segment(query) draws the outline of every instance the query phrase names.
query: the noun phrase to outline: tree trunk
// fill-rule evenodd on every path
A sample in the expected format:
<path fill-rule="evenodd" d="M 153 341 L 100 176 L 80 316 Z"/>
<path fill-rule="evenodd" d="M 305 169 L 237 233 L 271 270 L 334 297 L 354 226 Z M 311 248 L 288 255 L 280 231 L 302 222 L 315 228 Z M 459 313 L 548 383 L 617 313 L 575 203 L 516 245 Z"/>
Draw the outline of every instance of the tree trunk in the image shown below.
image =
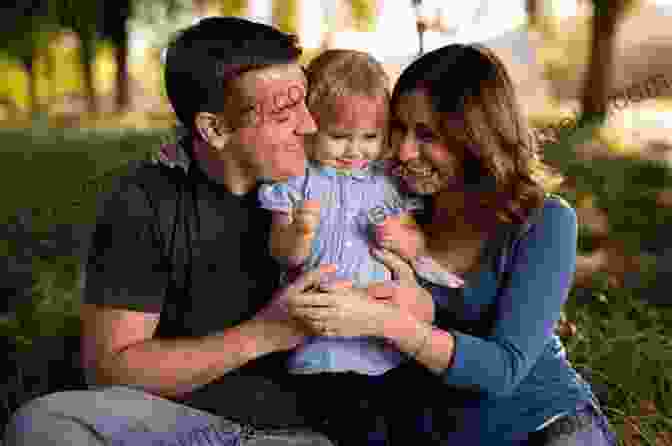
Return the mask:
<path fill-rule="evenodd" d="M 28 77 L 28 89 L 29 95 L 30 113 L 37 113 L 39 110 L 39 104 L 37 94 L 37 75 L 35 71 L 35 66 L 32 61 L 24 65 L 27 71 Z"/>
<path fill-rule="evenodd" d="M 95 50 L 95 42 L 93 36 L 88 33 L 77 32 L 80 38 L 81 49 L 80 47 L 80 56 L 83 69 L 85 94 L 87 101 L 87 111 L 93 115 L 98 114 L 98 103 L 95 89 L 94 72 Z"/>
<path fill-rule="evenodd" d="M 38 100 L 37 89 L 37 74 L 35 70 L 35 60 L 36 58 L 35 49 L 33 49 L 32 53 L 29 57 L 23 58 L 22 62 L 27 74 L 28 78 L 28 84 L 29 106 L 30 113 L 34 115 L 35 113 L 39 112 L 40 105 Z"/>
<path fill-rule="evenodd" d="M 590 60 L 583 85 L 582 100 L 582 111 L 585 118 L 607 113 L 607 97 L 613 81 L 614 49 L 616 30 L 620 15 L 620 11 L 613 9 L 606 9 L 599 13 L 596 7 L 592 23 L 592 36 Z"/>
<path fill-rule="evenodd" d="M 128 67 L 128 55 L 129 51 L 128 44 L 128 35 L 125 31 L 125 25 L 124 28 L 124 35 L 119 41 L 115 42 L 116 74 L 116 86 L 117 90 L 116 99 L 117 112 L 122 112 L 130 107 L 130 81 Z"/>
<path fill-rule="evenodd" d="M 208 1 L 206 0 L 193 0 L 192 3 L 195 17 L 205 17 L 208 13 Z"/>
<path fill-rule="evenodd" d="M 110 38 L 115 48 L 116 76 L 116 104 L 117 112 L 122 112 L 130 107 L 129 75 L 128 66 L 129 44 L 129 39 L 127 26 L 128 20 L 131 15 L 131 4 L 129 0 L 117 3 L 119 9 L 114 16 L 114 20 L 109 23 L 110 28 L 109 31 Z"/>
<path fill-rule="evenodd" d="M 542 12 L 541 7 L 540 0 L 526 0 L 525 6 L 528 19 L 528 25 L 531 27 L 538 27 L 541 23 L 541 16 Z"/>

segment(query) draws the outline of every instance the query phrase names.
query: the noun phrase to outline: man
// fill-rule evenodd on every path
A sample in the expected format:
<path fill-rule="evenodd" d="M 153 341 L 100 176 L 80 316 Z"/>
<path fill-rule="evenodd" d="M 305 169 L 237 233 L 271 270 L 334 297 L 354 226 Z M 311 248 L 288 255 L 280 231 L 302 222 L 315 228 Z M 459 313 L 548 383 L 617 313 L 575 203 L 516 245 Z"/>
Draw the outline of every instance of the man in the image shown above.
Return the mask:
<path fill-rule="evenodd" d="M 303 173 L 305 158 L 303 138 L 317 129 L 305 106 L 306 81 L 298 61 L 300 50 L 293 37 L 265 25 L 228 17 L 207 18 L 182 32 L 167 50 L 165 73 L 166 90 L 176 115 L 188 131 L 173 154 L 164 154 L 160 163 L 141 165 L 122 177 L 103 205 L 94 233 L 88 262 L 85 296 L 81 311 L 83 362 L 92 390 L 57 393 L 33 400 L 17 411 L 7 429 L 6 445 L 56 445 L 233 444 L 233 436 L 243 437 L 243 444 L 294 445 L 332 445 L 329 439 L 309 429 L 296 401 L 297 397 L 284 380 L 286 354 L 310 335 L 306 325 L 288 314 L 282 302 L 317 285 L 328 267 L 306 273 L 272 299 L 280 269 L 267 252 L 270 214 L 258 207 L 257 190 L 261 179 L 279 180 Z"/>

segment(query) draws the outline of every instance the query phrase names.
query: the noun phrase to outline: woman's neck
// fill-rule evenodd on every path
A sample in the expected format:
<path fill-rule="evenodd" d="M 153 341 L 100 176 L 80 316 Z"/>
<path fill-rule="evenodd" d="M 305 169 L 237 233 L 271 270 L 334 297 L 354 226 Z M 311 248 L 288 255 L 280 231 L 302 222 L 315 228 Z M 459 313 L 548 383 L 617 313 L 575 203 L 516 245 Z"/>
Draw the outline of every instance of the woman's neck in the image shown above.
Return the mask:
<path fill-rule="evenodd" d="M 431 221 L 426 228 L 429 240 L 439 249 L 443 243 L 452 243 L 456 240 L 477 241 L 483 240 L 495 227 L 496 221 L 492 212 L 480 206 L 477 197 L 471 196 L 474 194 L 458 191 L 443 191 L 435 196 Z"/>

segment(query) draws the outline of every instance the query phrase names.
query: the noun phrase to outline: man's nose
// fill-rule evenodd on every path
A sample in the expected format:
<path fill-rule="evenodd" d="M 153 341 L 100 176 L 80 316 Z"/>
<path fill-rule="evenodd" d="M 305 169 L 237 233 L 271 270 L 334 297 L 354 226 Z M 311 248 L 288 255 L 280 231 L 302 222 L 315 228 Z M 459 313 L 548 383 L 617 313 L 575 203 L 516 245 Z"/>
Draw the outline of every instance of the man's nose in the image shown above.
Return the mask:
<path fill-rule="evenodd" d="M 295 132 L 302 135 L 308 134 L 317 133 L 317 126 L 315 121 L 308 109 L 305 103 L 301 103 L 300 110 L 301 115 L 299 118 L 299 123 Z"/>
<path fill-rule="evenodd" d="M 400 162 L 405 162 L 419 158 L 419 150 L 417 142 L 409 135 L 407 135 L 400 139 L 398 149 L 398 157 Z"/>

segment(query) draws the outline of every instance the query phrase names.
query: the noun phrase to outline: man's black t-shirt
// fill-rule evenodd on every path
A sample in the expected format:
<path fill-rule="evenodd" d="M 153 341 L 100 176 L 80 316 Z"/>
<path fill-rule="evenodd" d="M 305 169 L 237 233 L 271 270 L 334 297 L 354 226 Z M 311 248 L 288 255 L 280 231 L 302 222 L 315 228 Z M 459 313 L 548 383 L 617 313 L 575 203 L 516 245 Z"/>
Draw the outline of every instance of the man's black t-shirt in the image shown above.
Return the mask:
<path fill-rule="evenodd" d="M 164 338 L 205 336 L 236 325 L 250 318 L 269 301 L 278 284 L 280 266 L 269 256 L 268 241 L 271 217 L 270 212 L 259 207 L 256 188 L 243 196 L 236 196 L 208 178 L 194 161 L 183 166 L 160 163 L 140 163 L 123 176 L 103 204 L 94 232 L 87 267 L 85 302 L 142 312 L 161 313 L 155 337 Z M 240 422 L 264 427 L 303 425 L 307 422 L 297 412 L 295 394 L 281 382 L 286 375 L 286 353 L 280 352 L 259 358 L 184 397 L 180 402 Z"/>

